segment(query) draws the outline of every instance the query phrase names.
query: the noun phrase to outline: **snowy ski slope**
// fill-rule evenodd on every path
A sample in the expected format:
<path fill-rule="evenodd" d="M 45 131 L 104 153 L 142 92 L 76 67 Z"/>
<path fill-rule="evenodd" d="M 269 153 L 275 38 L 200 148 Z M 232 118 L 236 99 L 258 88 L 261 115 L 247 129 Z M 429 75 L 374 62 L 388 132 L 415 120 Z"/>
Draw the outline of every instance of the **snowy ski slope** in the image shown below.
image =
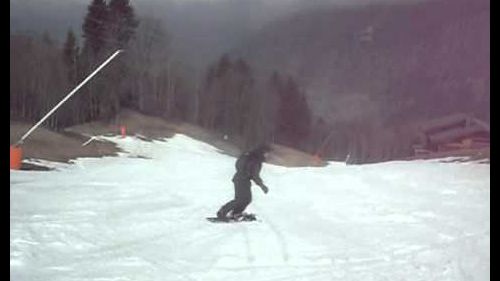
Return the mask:
<path fill-rule="evenodd" d="M 114 280 L 204 280 L 270 281 L 275 280 L 403 280 L 407 281 L 426 280 L 490 280 L 490 165 L 470 163 L 444 163 L 436 161 L 391 162 L 371 165 L 347 166 L 342 163 L 332 163 L 322 168 L 287 168 L 265 164 L 261 175 L 271 191 L 265 196 L 257 186 L 253 187 L 253 202 L 247 211 L 257 213 L 260 222 L 232 224 L 214 224 L 206 221 L 204 217 L 214 215 L 218 207 L 233 196 L 232 178 L 235 158 L 219 153 L 215 148 L 182 135 L 164 141 L 146 142 L 132 137 L 107 139 L 119 144 L 126 152 L 117 157 L 77 159 L 72 165 L 57 165 L 57 170 L 47 172 L 25 171 L 11 171 L 10 198 L 10 266 L 11 280 Z"/>

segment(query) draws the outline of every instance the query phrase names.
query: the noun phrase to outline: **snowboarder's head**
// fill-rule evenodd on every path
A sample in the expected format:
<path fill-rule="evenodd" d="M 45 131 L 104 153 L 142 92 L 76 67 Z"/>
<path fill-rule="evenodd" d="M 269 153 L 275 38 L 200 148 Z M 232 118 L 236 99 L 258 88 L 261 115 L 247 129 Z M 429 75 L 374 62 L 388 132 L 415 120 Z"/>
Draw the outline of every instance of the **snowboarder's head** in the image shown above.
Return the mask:
<path fill-rule="evenodd" d="M 251 154 L 255 157 L 259 158 L 263 161 L 268 157 L 269 153 L 271 150 L 271 146 L 267 144 L 260 144 L 260 145 L 255 148 L 255 149 L 251 151 Z"/>

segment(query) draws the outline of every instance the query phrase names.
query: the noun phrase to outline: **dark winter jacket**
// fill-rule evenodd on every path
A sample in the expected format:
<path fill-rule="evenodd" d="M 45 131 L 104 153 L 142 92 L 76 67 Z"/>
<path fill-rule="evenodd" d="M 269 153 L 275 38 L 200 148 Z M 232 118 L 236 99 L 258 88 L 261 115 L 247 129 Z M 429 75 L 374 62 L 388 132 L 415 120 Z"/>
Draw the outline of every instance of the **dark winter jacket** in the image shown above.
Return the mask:
<path fill-rule="evenodd" d="M 252 180 L 261 187 L 265 185 L 260 177 L 260 173 L 264 159 L 264 153 L 270 150 L 267 146 L 262 146 L 253 151 L 245 153 L 240 156 L 236 162 L 236 172 L 233 178 L 233 181 Z"/>

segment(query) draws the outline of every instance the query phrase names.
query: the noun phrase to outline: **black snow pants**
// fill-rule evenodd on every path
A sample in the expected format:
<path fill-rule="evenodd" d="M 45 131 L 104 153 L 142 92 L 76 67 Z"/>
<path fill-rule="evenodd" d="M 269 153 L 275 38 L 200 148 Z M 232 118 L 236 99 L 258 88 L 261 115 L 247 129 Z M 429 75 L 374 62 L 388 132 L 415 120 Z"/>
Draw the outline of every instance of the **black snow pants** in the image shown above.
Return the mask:
<path fill-rule="evenodd" d="M 242 178 L 235 176 L 233 180 L 235 190 L 235 194 L 234 199 L 228 202 L 221 207 L 217 213 L 217 217 L 225 217 L 231 210 L 233 215 L 236 214 L 241 214 L 250 203 L 252 199 L 251 190 L 251 183 L 250 179 Z"/>

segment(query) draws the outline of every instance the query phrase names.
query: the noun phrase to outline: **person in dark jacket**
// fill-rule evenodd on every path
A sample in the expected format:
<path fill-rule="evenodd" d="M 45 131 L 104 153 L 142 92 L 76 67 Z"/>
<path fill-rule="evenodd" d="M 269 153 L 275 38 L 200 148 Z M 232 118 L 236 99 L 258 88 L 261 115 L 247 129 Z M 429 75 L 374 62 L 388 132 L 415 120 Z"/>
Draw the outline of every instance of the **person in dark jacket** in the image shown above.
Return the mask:
<path fill-rule="evenodd" d="M 234 199 L 228 202 L 221 207 L 217 213 L 217 217 L 223 219 L 228 218 L 228 215 L 233 218 L 237 218 L 241 217 L 244 210 L 250 203 L 252 199 L 251 190 L 251 180 L 261 188 L 264 193 L 268 193 L 269 189 L 263 182 L 259 175 L 262 165 L 271 149 L 268 145 L 262 145 L 251 151 L 243 154 L 236 160 L 236 172 L 232 179 L 234 184 L 235 194 Z"/>

